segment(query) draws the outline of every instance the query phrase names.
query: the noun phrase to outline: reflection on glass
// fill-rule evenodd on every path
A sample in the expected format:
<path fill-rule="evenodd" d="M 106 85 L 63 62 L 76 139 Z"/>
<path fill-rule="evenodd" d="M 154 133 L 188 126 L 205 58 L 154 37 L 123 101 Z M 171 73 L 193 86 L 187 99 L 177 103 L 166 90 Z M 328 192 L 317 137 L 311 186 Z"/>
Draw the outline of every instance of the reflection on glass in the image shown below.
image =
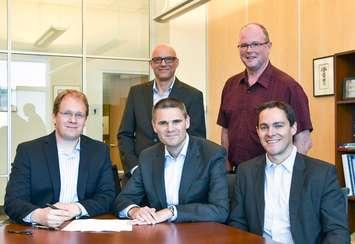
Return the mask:
<path fill-rule="evenodd" d="M 149 58 L 149 0 L 119 1 L 120 0 L 110 1 L 104 1 L 88 0 L 87 3 L 85 24 L 86 22 L 87 50 L 88 55 L 110 56 L 121 57 L 144 58 Z"/>
<path fill-rule="evenodd" d="M 18 13 L 16 14 L 12 14 L 11 28 L 13 35 L 13 47 L 15 50 L 63 53 L 73 53 L 80 54 L 82 51 L 81 40 L 82 42 L 82 19 L 81 8 L 82 10 L 81 0 L 73 0 L 69 1 L 53 0 L 30 1 L 16 0 L 12 0 L 12 13 Z"/>
<path fill-rule="evenodd" d="M 0 0 L 0 49 L 7 49 L 7 0 Z"/>
<path fill-rule="evenodd" d="M 12 62 L 12 78 L 13 82 L 12 83 L 12 87 L 14 88 L 17 86 L 29 86 L 42 87 L 46 85 L 46 83 L 47 63 L 42 61 L 43 60 L 37 61 L 31 60 L 33 61 L 16 61 Z"/>
<path fill-rule="evenodd" d="M 81 90 L 82 78 L 82 62 L 81 58 L 58 57 L 46 56 L 18 55 L 13 55 L 12 67 L 11 71 L 13 96 L 12 103 L 13 108 L 11 113 L 12 127 L 12 161 L 15 155 L 15 149 L 19 143 L 37 138 L 51 132 L 52 128 L 51 117 L 52 104 L 58 88 L 69 87 L 77 87 Z"/>
<path fill-rule="evenodd" d="M 4 204 L 5 189 L 7 184 L 7 178 L 5 177 L 0 177 L 0 205 L 3 206 Z"/>
<path fill-rule="evenodd" d="M 0 111 L 5 111 L 7 108 L 7 56 L 4 54 L 0 54 Z M 0 121 L 0 123 L 0 128 L 2 125 Z M 0 120 L 1 122 L 1 117 Z"/>
<path fill-rule="evenodd" d="M 7 151 L 8 149 L 7 144 L 8 146 L 7 139 L 8 123 L 7 100 L 7 56 L 4 54 L 0 54 L 0 175 L 6 175 L 7 173 Z M 0 191 L 2 189 L 0 184 Z M 0 195 L 0 199 L 2 199 L 1 197 Z"/>
<path fill-rule="evenodd" d="M 86 134 L 99 140 L 102 140 L 110 146 L 110 154 L 112 162 L 118 166 L 118 168 L 122 170 L 117 145 L 117 129 L 119 125 L 125 105 L 128 92 L 131 86 L 149 81 L 149 66 L 148 62 L 140 61 L 119 61 L 96 59 L 88 59 L 87 66 L 87 93 L 90 103 L 90 114 L 86 126 Z"/>

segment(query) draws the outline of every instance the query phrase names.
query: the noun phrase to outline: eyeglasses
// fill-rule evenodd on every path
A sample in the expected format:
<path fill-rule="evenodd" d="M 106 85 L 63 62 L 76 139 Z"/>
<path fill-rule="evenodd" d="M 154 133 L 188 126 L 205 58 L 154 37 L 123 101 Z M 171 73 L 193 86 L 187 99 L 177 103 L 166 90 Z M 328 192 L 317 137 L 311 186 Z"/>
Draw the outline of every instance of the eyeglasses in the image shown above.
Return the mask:
<path fill-rule="evenodd" d="M 165 61 L 166 64 L 171 64 L 177 60 L 177 57 L 169 56 L 165 57 L 154 57 L 151 59 L 151 63 L 152 62 L 155 64 L 161 64 L 163 60 L 164 61 Z"/>
<path fill-rule="evenodd" d="M 242 50 L 247 50 L 248 48 L 253 49 L 255 49 L 269 43 L 269 41 L 267 41 L 262 43 L 258 42 L 253 42 L 249 44 L 245 43 L 239 44 L 237 47 Z"/>
<path fill-rule="evenodd" d="M 61 114 L 65 119 L 69 119 L 73 118 L 74 115 L 75 119 L 80 120 L 84 119 L 87 116 L 84 114 L 79 112 L 75 113 L 74 113 L 70 111 L 67 111 L 63 112 L 59 112 L 59 114 Z"/>

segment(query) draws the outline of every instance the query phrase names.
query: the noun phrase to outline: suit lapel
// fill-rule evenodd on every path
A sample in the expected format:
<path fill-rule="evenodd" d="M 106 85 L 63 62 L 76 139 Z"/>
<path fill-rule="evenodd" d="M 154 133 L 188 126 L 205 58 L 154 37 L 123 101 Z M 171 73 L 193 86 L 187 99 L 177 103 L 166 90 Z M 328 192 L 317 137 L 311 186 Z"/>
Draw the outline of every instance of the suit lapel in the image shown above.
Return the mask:
<path fill-rule="evenodd" d="M 190 136 L 188 148 L 183 167 L 180 184 L 179 193 L 179 204 L 181 204 L 185 203 L 185 198 L 187 197 L 187 193 L 190 188 L 191 184 L 194 182 L 196 173 L 199 165 L 200 159 L 200 155 L 196 145 L 196 142 L 194 142 L 194 139 Z"/>
<path fill-rule="evenodd" d="M 181 100 L 181 99 L 183 95 L 179 94 L 181 93 L 180 90 L 181 85 L 179 84 L 181 84 L 179 80 L 176 77 L 174 83 L 174 84 L 170 93 L 169 96 L 170 97 L 176 98 Z"/>
<path fill-rule="evenodd" d="M 254 191 L 255 193 L 255 202 L 256 204 L 258 217 L 261 230 L 262 230 L 264 223 L 264 217 L 265 201 L 264 194 L 265 174 L 265 164 L 266 160 L 264 155 L 264 157 L 260 157 L 260 159 L 257 163 L 256 168 L 256 174 L 253 179 L 250 180 L 256 180 L 255 187 Z"/>
<path fill-rule="evenodd" d="M 295 226 L 296 222 L 298 209 L 300 205 L 301 197 L 302 192 L 303 188 L 305 174 L 304 173 L 305 168 L 305 164 L 303 156 L 301 154 L 297 153 L 294 164 L 292 177 L 289 201 L 289 207 L 290 223 L 291 227 Z"/>
<path fill-rule="evenodd" d="M 144 101 L 144 107 L 145 105 L 144 114 L 145 112 L 148 118 L 149 124 L 152 119 L 152 115 L 153 99 L 153 82 L 155 81 L 151 81 L 145 84 L 143 92 L 142 97 Z M 141 112 L 143 112 L 142 110 Z"/>
<path fill-rule="evenodd" d="M 48 135 L 44 142 L 44 152 L 49 173 L 51 179 L 53 191 L 53 202 L 58 202 L 59 200 L 60 188 L 60 171 L 59 166 L 58 153 L 55 135 L 55 132 L 53 132 L 49 135 Z"/>
<path fill-rule="evenodd" d="M 156 189 L 162 208 L 165 208 L 167 203 L 166 197 L 165 184 L 164 173 L 164 169 L 165 157 L 164 148 L 163 144 L 160 143 L 160 145 L 159 149 L 155 155 L 155 158 L 152 159 L 153 165 L 152 169 L 153 171 L 153 180 L 154 188 Z"/>
<path fill-rule="evenodd" d="M 84 199 L 86 190 L 86 185 L 88 177 L 90 162 L 89 164 L 89 159 L 88 154 L 90 154 L 90 150 L 88 147 L 87 142 L 87 138 L 82 135 L 81 134 L 80 143 L 80 151 L 79 168 L 78 173 L 77 192 L 78 198 L 79 200 Z"/>

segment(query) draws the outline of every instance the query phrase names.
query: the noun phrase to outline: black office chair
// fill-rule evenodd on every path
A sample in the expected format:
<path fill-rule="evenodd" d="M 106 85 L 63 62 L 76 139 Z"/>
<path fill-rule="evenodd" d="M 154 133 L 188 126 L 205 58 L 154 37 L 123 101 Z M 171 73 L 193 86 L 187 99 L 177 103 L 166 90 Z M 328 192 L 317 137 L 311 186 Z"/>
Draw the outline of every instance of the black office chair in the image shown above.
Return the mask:
<path fill-rule="evenodd" d="M 342 187 L 341 190 L 342 191 L 345 198 L 346 214 L 347 216 L 348 214 L 348 195 L 350 191 L 350 189 L 346 187 Z M 351 234 L 350 232 L 350 234 L 352 242 L 351 242 L 352 244 L 354 239 L 355 241 L 355 232 Z"/>
<path fill-rule="evenodd" d="M 236 174 L 227 174 L 228 187 L 228 191 L 229 197 L 230 206 L 235 205 L 232 202 L 234 192 L 236 185 Z"/>
<path fill-rule="evenodd" d="M 116 193 L 117 196 L 121 191 L 120 177 L 119 179 L 119 177 L 117 165 L 112 165 L 112 169 L 114 178 Z"/>
<path fill-rule="evenodd" d="M 343 193 L 345 199 L 346 213 L 348 216 L 348 195 L 350 190 L 348 190 L 350 189 L 346 187 L 342 187 L 341 190 Z"/>

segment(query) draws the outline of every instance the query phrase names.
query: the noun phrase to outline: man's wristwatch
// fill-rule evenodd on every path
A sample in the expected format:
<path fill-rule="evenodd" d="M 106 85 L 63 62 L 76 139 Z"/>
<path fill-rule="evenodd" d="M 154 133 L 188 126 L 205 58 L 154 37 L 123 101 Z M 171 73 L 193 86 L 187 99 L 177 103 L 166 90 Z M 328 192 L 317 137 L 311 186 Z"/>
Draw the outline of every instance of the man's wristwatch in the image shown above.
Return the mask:
<path fill-rule="evenodd" d="M 175 215 L 175 209 L 173 205 L 171 205 L 167 207 L 171 212 L 172 213 L 172 217 L 176 216 Z"/>
<path fill-rule="evenodd" d="M 79 204 L 77 203 L 74 204 L 78 207 L 79 211 L 79 212 L 75 217 L 77 218 L 81 217 L 82 214 L 82 210 Z"/>

